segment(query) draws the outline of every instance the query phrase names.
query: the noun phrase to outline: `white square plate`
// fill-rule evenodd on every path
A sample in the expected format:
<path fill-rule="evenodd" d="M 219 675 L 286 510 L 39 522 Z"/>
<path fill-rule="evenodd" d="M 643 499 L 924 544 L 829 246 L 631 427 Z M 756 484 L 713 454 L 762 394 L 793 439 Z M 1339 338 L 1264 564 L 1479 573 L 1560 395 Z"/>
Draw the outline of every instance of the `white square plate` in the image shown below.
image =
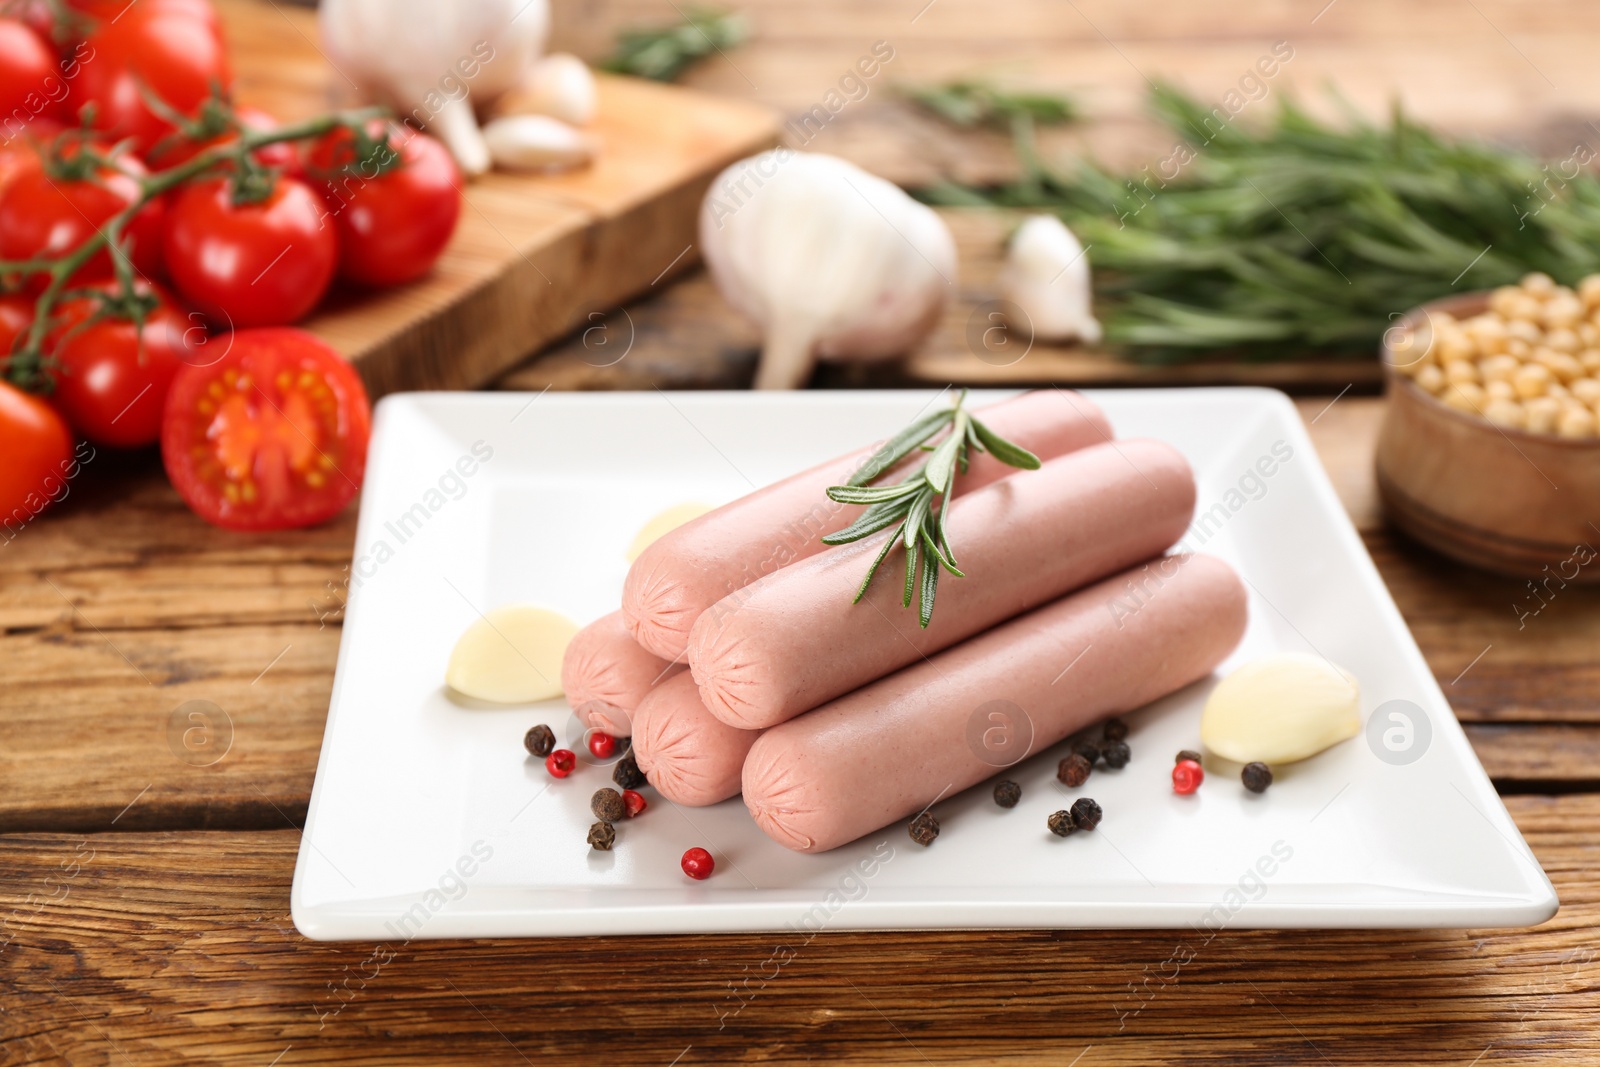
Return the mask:
<path fill-rule="evenodd" d="M 1051 749 L 1007 771 L 1025 790 L 1016 810 L 999 809 L 982 786 L 938 804 L 943 836 L 924 850 L 898 825 L 821 856 L 792 853 L 766 839 L 737 798 L 711 808 L 682 809 L 653 794 L 646 814 L 620 826 L 616 851 L 596 854 L 585 843 L 589 797 L 610 775 L 591 765 L 558 783 L 522 749 L 523 732 L 541 720 L 567 738 L 565 703 L 506 708 L 452 698 L 441 684 L 453 642 L 484 609 L 532 601 L 585 623 L 617 607 L 630 542 L 647 518 L 682 501 L 719 502 L 895 431 L 929 403 L 930 392 L 547 394 L 418 394 L 387 397 L 378 407 L 335 687 L 291 898 L 294 922 L 307 937 L 333 939 L 913 928 L 1506 926 L 1542 922 L 1558 907 L 1554 891 L 1501 804 L 1327 480 L 1294 407 L 1279 393 L 1254 388 L 1094 392 L 1121 437 L 1157 436 L 1182 450 L 1198 471 L 1200 508 L 1186 545 L 1230 560 L 1251 588 L 1251 624 L 1242 646 L 1224 668 L 1274 650 L 1313 650 L 1356 674 L 1371 729 L 1315 759 L 1282 769 L 1266 795 L 1249 795 L 1235 779 L 1215 773 L 1195 797 L 1174 796 L 1169 781 L 1174 751 L 1196 746 L 1206 681 L 1129 716 L 1134 761 L 1123 771 L 1096 773 L 1088 790 L 1107 812 L 1099 830 L 1062 840 L 1047 833 L 1046 815 L 1070 802 L 1052 774 L 1061 750 Z M 679 871 L 680 854 L 695 844 L 711 849 L 719 865 L 712 879 L 694 883 Z"/>

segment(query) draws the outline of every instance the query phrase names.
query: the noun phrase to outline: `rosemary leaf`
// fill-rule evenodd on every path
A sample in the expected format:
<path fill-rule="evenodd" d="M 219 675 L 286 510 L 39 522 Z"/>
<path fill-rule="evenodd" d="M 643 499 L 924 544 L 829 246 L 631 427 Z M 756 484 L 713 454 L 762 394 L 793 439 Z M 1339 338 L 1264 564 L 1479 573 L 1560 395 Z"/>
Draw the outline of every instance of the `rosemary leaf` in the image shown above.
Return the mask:
<path fill-rule="evenodd" d="M 886 539 L 882 548 L 869 568 L 857 591 L 852 603 L 858 603 L 865 594 L 878 569 L 893 548 L 899 542 L 899 531 L 897 531 Z"/>
<path fill-rule="evenodd" d="M 906 564 L 904 589 L 902 606 L 910 608 L 915 588 L 915 581 L 919 556 L 921 538 L 908 538 L 906 548 Z"/>
<path fill-rule="evenodd" d="M 715 52 L 730 49 L 741 43 L 747 35 L 747 23 L 739 14 L 708 8 L 691 8 L 677 26 L 624 30 L 619 34 L 613 55 L 601 64 L 602 69 L 667 82 L 673 81 L 693 64 Z"/>
<path fill-rule="evenodd" d="M 822 538 L 822 543 L 832 546 L 853 542 L 887 527 L 905 518 L 912 502 L 910 497 L 876 504 L 869 508 L 848 527 Z"/>
<path fill-rule="evenodd" d="M 1038 457 L 1029 451 L 1008 441 L 996 434 L 978 419 L 969 417 L 973 432 L 985 448 L 998 460 L 1010 466 L 1027 470 L 1036 470 L 1042 465 Z"/>
<path fill-rule="evenodd" d="M 940 569 L 930 557 L 924 563 L 919 599 L 919 626 L 925 630 L 931 621 Z"/>
<path fill-rule="evenodd" d="M 919 419 L 890 439 L 859 468 L 846 483 L 850 486 L 864 486 L 883 474 L 920 446 L 950 422 L 955 413 L 954 408 L 932 413 Z"/>
<path fill-rule="evenodd" d="M 949 484 L 961 447 L 964 442 L 970 417 L 965 411 L 957 412 L 951 431 L 934 451 L 927 464 L 924 476 L 928 485 L 937 493 L 943 493 Z"/>
<path fill-rule="evenodd" d="M 827 490 L 827 495 L 837 503 L 862 505 L 867 504 L 875 504 L 913 496 L 921 490 L 921 486 L 915 483 L 907 482 L 886 486 L 846 486 L 832 487 Z"/>

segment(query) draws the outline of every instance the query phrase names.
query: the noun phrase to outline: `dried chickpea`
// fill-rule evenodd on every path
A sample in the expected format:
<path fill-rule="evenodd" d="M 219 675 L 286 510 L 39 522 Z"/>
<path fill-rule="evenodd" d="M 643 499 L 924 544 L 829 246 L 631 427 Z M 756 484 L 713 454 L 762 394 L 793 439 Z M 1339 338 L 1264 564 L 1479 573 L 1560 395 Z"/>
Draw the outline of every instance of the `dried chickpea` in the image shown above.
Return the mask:
<path fill-rule="evenodd" d="M 1523 404 L 1526 416 L 1526 430 L 1535 433 L 1554 433 L 1562 409 L 1559 401 L 1548 397 L 1536 397 L 1528 400 Z"/>
<path fill-rule="evenodd" d="M 1580 339 L 1574 330 L 1564 326 L 1557 326 L 1546 331 L 1544 339 L 1544 346 L 1553 350 L 1569 354 L 1575 353 L 1581 349 Z"/>
<path fill-rule="evenodd" d="M 1480 315 L 1468 321 L 1465 326 L 1465 332 L 1482 354 L 1493 355 L 1503 351 L 1509 339 L 1504 321 L 1493 315 Z"/>
<path fill-rule="evenodd" d="M 1568 387 L 1574 398 L 1592 407 L 1600 402 L 1600 381 L 1593 378 L 1584 377 L 1571 382 Z"/>
<path fill-rule="evenodd" d="M 1569 294 L 1559 294 L 1546 301 L 1542 310 L 1542 319 L 1547 328 L 1575 328 L 1584 318 L 1584 307 L 1576 297 Z"/>
<path fill-rule="evenodd" d="M 1516 357 L 1509 354 L 1491 356 L 1479 362 L 1478 367 L 1484 381 L 1510 381 L 1515 373 L 1520 367 L 1521 363 Z"/>
<path fill-rule="evenodd" d="M 1471 359 L 1476 354 L 1474 344 L 1466 334 L 1458 329 L 1436 332 L 1436 344 L 1430 348 L 1430 352 L 1442 363 Z"/>
<path fill-rule="evenodd" d="M 1587 349 L 1594 347 L 1600 342 L 1600 328 L 1590 321 L 1579 324 L 1577 331 L 1582 347 Z"/>
<path fill-rule="evenodd" d="M 1474 414 L 1479 414 L 1486 399 L 1482 387 L 1472 382 L 1450 383 L 1440 399 L 1447 405 L 1462 411 Z"/>
<path fill-rule="evenodd" d="M 1398 338 L 1390 346 L 1394 367 L 1403 373 L 1414 374 L 1421 366 L 1433 363 L 1436 355 L 1431 332 L 1424 334 L 1416 330 L 1407 329 L 1400 332 Z"/>
<path fill-rule="evenodd" d="M 1541 272 L 1531 272 L 1522 278 L 1520 284 L 1525 293 L 1536 296 L 1542 299 L 1554 293 L 1556 286 L 1554 281 L 1548 274 Z"/>
<path fill-rule="evenodd" d="M 1442 393 L 1447 383 L 1442 370 L 1435 364 L 1427 364 L 1420 367 L 1415 374 L 1416 383 L 1431 394 L 1436 396 Z"/>
<path fill-rule="evenodd" d="M 1570 392 L 1563 384 L 1558 381 L 1552 381 L 1547 387 L 1545 395 L 1560 400 L 1564 400 L 1570 398 Z"/>
<path fill-rule="evenodd" d="M 1557 423 L 1557 432 L 1560 436 L 1569 438 L 1595 437 L 1597 422 L 1593 412 L 1583 407 L 1573 407 L 1562 411 Z"/>
<path fill-rule="evenodd" d="M 1521 367 L 1513 377 L 1513 383 L 1519 396 L 1529 398 L 1545 395 L 1553 379 L 1551 372 L 1539 363 L 1530 363 Z"/>
<path fill-rule="evenodd" d="M 1586 350 L 1579 355 L 1579 359 L 1586 372 L 1592 376 L 1600 376 L 1600 348 Z"/>
<path fill-rule="evenodd" d="M 1491 401 L 1496 400 L 1505 400 L 1514 401 L 1518 399 L 1515 389 L 1508 380 L 1492 380 L 1484 383 L 1486 397 Z"/>
<path fill-rule="evenodd" d="M 1559 381 L 1565 384 L 1583 376 L 1583 367 L 1577 358 L 1567 353 L 1545 350 L 1542 355 L 1536 352 L 1534 357 L 1537 362 L 1551 371 Z"/>
<path fill-rule="evenodd" d="M 1531 356 L 1532 348 L 1527 341 L 1514 338 L 1508 342 L 1506 354 L 1519 361 L 1525 360 Z"/>
<path fill-rule="evenodd" d="M 1482 416 L 1490 422 L 1501 427 L 1521 429 L 1525 426 L 1526 416 L 1522 405 L 1513 400 L 1491 399 L 1484 408 Z"/>
<path fill-rule="evenodd" d="M 1507 323 L 1508 337 L 1513 341 L 1520 341 L 1530 346 L 1540 345 L 1543 340 L 1543 331 L 1536 323 L 1524 318 L 1516 318 Z"/>
<path fill-rule="evenodd" d="M 1458 359 L 1443 364 L 1443 370 L 1446 381 L 1451 383 L 1468 382 L 1479 382 L 1479 374 L 1477 366 L 1468 359 Z"/>
<path fill-rule="evenodd" d="M 1496 288 L 1489 297 L 1489 309 L 1507 319 L 1514 317 L 1511 313 L 1511 308 L 1516 307 L 1523 296 L 1521 289 L 1517 286 L 1509 285 Z"/>
<path fill-rule="evenodd" d="M 1600 305 L 1600 275 L 1590 275 L 1582 280 L 1578 288 L 1578 294 L 1582 302 L 1588 310 Z"/>

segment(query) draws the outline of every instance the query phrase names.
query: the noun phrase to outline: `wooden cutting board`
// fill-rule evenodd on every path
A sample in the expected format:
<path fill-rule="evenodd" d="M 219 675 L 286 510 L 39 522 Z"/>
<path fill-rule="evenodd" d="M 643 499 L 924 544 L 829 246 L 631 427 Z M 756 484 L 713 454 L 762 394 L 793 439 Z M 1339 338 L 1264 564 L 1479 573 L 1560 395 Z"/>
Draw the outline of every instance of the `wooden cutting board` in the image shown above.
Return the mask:
<path fill-rule="evenodd" d="M 483 384 L 546 344 L 650 291 L 698 262 L 695 231 L 699 203 L 712 177 L 729 163 L 777 143 L 780 118 L 765 106 L 630 78 L 601 76 L 595 133 L 603 147 L 593 166 L 555 176 L 490 174 L 465 186 L 462 219 L 451 244 L 430 276 L 412 285 L 384 291 L 336 291 L 304 327 L 324 338 L 356 364 L 374 397 L 399 390 L 472 388 Z M 232 53 L 239 101 L 262 107 L 286 121 L 327 111 L 336 74 L 319 50 L 315 13 L 265 0 L 217 0 Z"/>

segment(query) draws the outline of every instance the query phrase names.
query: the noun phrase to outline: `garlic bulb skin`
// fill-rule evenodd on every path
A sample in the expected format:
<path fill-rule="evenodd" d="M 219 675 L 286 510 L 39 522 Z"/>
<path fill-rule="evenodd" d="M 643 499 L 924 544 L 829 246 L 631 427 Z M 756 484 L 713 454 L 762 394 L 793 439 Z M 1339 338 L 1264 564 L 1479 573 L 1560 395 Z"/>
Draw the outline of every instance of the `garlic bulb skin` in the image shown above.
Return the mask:
<path fill-rule="evenodd" d="M 932 331 L 956 285 L 956 246 L 940 216 L 890 183 L 835 157 L 780 148 L 734 163 L 714 180 L 700 209 L 700 245 L 714 281 L 729 304 L 765 329 L 765 343 L 755 384 L 761 390 L 803 386 L 817 359 L 864 360 L 895 357 L 913 348 Z"/>
<path fill-rule="evenodd" d="M 555 171 L 585 165 L 595 156 L 595 145 L 592 137 L 564 123 L 545 115 L 510 115 L 491 121 L 482 131 L 493 163 L 502 169 L 528 171 Z"/>
<path fill-rule="evenodd" d="M 473 109 L 485 107 L 518 85 L 532 68 L 542 49 L 550 20 L 547 0 L 322 0 L 318 17 L 323 45 L 331 64 L 364 100 L 388 106 L 445 142 L 464 173 L 472 177 L 486 172 L 491 159 Z"/>
<path fill-rule="evenodd" d="M 591 70 L 580 58 L 567 53 L 556 53 L 539 60 L 512 96 L 514 111 L 548 116 L 574 126 L 586 126 L 594 120 L 597 104 L 597 86 Z"/>
<path fill-rule="evenodd" d="M 1011 238 L 1000 278 L 1001 296 L 1021 309 L 1029 322 L 1010 324 L 1018 330 L 1032 330 L 1032 336 L 1041 340 L 1059 342 L 1078 340 L 1091 345 L 1101 340 L 1103 330 L 1091 311 L 1091 277 L 1088 259 L 1080 242 L 1057 217 L 1037 214 L 1027 219 Z"/>

